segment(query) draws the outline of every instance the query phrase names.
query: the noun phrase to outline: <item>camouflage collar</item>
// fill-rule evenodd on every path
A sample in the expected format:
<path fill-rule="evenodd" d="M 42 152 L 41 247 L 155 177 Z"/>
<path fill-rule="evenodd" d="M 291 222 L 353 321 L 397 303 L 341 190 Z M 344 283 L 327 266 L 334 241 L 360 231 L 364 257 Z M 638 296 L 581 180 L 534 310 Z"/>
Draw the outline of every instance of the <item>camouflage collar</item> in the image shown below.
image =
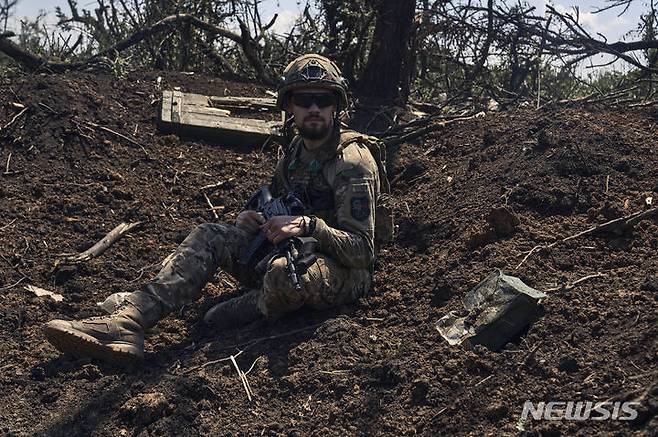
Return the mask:
<path fill-rule="evenodd" d="M 309 150 L 305 148 L 302 136 L 298 136 L 297 146 L 293 148 L 295 158 L 299 158 L 303 154 L 311 159 L 314 159 L 323 164 L 334 157 L 336 155 L 338 146 L 340 143 L 340 129 L 334 129 L 333 133 L 323 145 L 317 149 L 313 150 Z"/>

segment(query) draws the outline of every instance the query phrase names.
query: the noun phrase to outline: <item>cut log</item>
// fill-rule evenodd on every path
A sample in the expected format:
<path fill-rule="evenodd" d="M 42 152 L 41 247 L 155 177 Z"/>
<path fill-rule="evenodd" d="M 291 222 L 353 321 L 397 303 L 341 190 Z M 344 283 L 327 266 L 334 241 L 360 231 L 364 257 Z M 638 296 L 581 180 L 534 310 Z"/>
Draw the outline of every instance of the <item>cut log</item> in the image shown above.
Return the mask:
<path fill-rule="evenodd" d="M 281 139 L 281 123 L 256 119 L 232 117 L 230 109 L 259 110 L 276 105 L 273 99 L 261 98 L 217 97 L 186 93 L 178 91 L 164 91 L 161 105 L 159 125 L 160 130 L 166 132 L 206 137 L 225 145 L 237 145 L 260 146 L 270 138 Z"/>

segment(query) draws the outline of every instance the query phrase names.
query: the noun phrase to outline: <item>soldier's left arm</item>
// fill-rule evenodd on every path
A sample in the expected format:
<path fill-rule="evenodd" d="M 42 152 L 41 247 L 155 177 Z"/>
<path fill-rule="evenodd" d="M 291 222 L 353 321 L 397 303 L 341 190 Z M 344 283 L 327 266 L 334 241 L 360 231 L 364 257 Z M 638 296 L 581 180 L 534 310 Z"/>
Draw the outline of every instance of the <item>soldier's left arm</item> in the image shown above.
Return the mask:
<path fill-rule="evenodd" d="M 318 218 L 313 236 L 318 240 L 320 251 L 327 253 L 340 263 L 348 267 L 357 268 L 371 268 L 374 262 L 375 254 L 374 242 L 375 228 L 375 212 L 376 202 L 379 192 L 379 176 L 376 162 L 365 145 L 354 143 L 345 148 L 338 158 L 335 169 L 333 182 L 336 213 L 336 227 L 329 226 L 324 220 Z"/>

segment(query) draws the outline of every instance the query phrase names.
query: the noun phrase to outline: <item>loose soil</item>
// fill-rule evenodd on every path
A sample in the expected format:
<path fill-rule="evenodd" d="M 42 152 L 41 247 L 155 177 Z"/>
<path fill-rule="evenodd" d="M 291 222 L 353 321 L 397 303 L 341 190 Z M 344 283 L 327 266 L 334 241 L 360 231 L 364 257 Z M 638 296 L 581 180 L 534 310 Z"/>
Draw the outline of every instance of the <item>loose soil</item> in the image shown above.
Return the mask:
<path fill-rule="evenodd" d="M 415 143 L 403 145 L 391 165 L 397 229 L 395 241 L 380 250 L 373 290 L 358 303 L 325 312 L 306 311 L 270 324 L 258 322 L 239 330 L 209 332 L 199 321 L 207 308 L 236 294 L 237 284 L 226 274 L 217 274 L 200 301 L 163 320 L 147 337 L 147 361 L 124 371 L 94 360 L 75 360 L 61 355 L 46 342 L 40 327 L 53 318 L 78 319 L 102 313 L 96 304 L 114 292 L 134 290 L 157 272 L 161 262 L 196 225 L 215 220 L 199 187 L 232 180 L 208 194 L 222 221 L 232 222 L 250 194 L 270 177 L 277 155 L 276 145 L 230 148 L 205 140 L 157 133 L 156 116 L 161 89 L 179 86 L 184 91 L 218 95 L 267 96 L 261 87 L 197 75 L 151 72 L 121 78 L 87 73 L 19 76 L 0 83 L 0 126 L 5 126 L 21 110 L 10 103 L 20 103 L 29 108 L 0 134 L 0 434 L 25 436 L 288 435 L 655 435 L 658 424 L 658 220 L 642 220 L 631 232 L 584 236 L 535 252 L 519 266 L 532 247 L 549 244 L 600 223 L 645 209 L 648 196 L 658 203 L 657 107 L 626 109 L 600 106 L 572 108 L 518 109 L 453 124 Z M 461 309 L 464 294 L 497 267 L 549 295 L 542 304 L 544 315 L 501 351 L 450 346 L 437 333 L 434 323 L 447 312 Z M 632 421 L 520 421 L 524 401 L 637 401 L 638 417 Z M 87 249 L 120 222 L 143 222 L 102 256 L 74 267 L 54 268 L 58 259 Z M 518 219 L 518 225 L 505 229 L 489 216 L 503 207 Z M 37 286 L 64 295 L 61 302 L 29 293 L 23 286 Z M 246 373 L 254 397 L 250 403 L 230 357 Z M 144 149 L 105 130 L 88 127 L 88 121 L 136 139 Z"/>

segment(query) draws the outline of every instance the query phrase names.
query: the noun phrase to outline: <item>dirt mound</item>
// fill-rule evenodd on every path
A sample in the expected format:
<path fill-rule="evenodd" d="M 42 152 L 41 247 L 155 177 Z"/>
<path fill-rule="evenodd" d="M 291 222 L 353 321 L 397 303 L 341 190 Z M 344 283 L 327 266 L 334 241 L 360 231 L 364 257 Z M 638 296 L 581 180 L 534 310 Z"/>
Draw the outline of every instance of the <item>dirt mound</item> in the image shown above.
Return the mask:
<path fill-rule="evenodd" d="M 262 88 L 182 73 L 141 73 L 122 79 L 86 74 L 24 76 L 4 82 L 0 92 L 1 145 L 0 164 L 0 383 L 3 388 L 0 430 L 9 435 L 211 435 L 529 434 L 651 434 L 656 428 L 658 281 L 658 221 L 644 219 L 631 232 L 579 237 L 527 255 L 531 248 L 568 237 L 599 223 L 645 209 L 647 197 L 658 195 L 658 158 L 655 139 L 656 109 L 613 110 L 609 108 L 516 110 L 450 125 L 430 138 L 402 147 L 392 173 L 398 230 L 395 242 L 381 249 L 373 292 L 357 304 L 322 313 L 302 313 L 271 325 L 259 324 L 217 334 L 206 332 L 199 322 L 205 308 L 234 294 L 233 279 L 221 274 L 206 288 L 208 298 L 162 321 L 147 338 L 148 362 L 124 373 L 96 361 L 61 358 L 45 340 L 40 325 L 53 318 L 80 318 L 101 313 L 96 304 L 113 292 L 133 290 L 156 272 L 163 260 L 196 224 L 215 220 L 199 187 L 229 180 L 208 196 L 223 221 L 232 221 L 251 192 L 270 177 L 277 155 L 274 146 L 225 148 L 200 140 L 156 133 L 156 102 L 161 89 L 180 85 L 183 91 L 213 94 L 265 96 Z M 434 323 L 448 311 L 459 309 L 463 295 L 496 267 L 551 295 L 544 303 L 544 316 L 501 352 L 450 347 L 439 336 Z M 524 401 L 637 401 L 639 415 L 634 421 L 519 421 Z M 57 258 L 85 250 L 121 221 L 144 222 L 101 257 L 73 268 L 54 269 Z M 29 283 L 64 295 L 62 303 L 34 295 L 23 288 Z M 230 357 L 246 374 L 255 398 L 250 403 Z"/>

